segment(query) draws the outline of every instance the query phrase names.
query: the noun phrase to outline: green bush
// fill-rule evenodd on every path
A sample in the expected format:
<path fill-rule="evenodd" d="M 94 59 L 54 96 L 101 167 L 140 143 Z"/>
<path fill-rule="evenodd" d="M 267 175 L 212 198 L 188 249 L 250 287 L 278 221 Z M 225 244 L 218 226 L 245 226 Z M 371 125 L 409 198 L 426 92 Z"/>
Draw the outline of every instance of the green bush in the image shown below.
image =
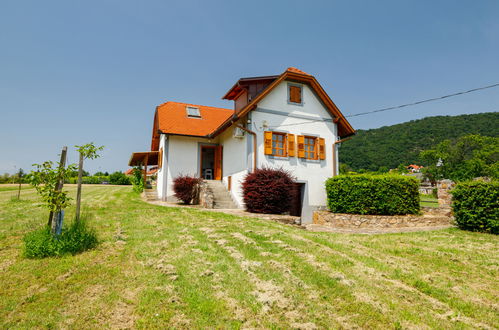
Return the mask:
<path fill-rule="evenodd" d="M 116 171 L 109 176 L 109 183 L 115 185 L 130 185 L 131 183 L 129 177 L 124 174 L 124 173 L 120 171 Z"/>
<path fill-rule="evenodd" d="M 94 230 L 89 228 L 84 221 L 72 222 L 68 227 L 63 228 L 61 235 L 57 236 L 52 235 L 49 227 L 44 227 L 36 230 L 25 235 L 24 240 L 24 255 L 28 258 L 41 258 L 53 256 L 61 256 L 67 254 L 76 254 L 95 247 L 98 242 L 96 234 Z"/>
<path fill-rule="evenodd" d="M 491 182 L 476 181 L 472 182 L 465 182 L 457 184 L 452 191 L 452 205 L 455 221 L 459 228 L 472 231 L 489 232 L 487 233 L 499 234 L 499 182 L 495 181 Z"/>
<path fill-rule="evenodd" d="M 418 214 L 420 211 L 419 184 L 418 180 L 412 177 L 397 175 L 382 175 L 363 174 L 359 175 L 341 175 L 330 178 L 326 182 L 327 203 L 331 212 L 340 213 L 382 215 L 391 215 Z"/>

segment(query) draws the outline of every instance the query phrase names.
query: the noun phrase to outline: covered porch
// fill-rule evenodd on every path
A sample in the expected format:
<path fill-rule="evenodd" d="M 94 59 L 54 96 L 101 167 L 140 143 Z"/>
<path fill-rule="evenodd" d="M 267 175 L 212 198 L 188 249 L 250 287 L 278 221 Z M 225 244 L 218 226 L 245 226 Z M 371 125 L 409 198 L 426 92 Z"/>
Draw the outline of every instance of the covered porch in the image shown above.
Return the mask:
<path fill-rule="evenodd" d="M 161 160 L 162 156 L 160 151 L 149 151 L 145 152 L 134 152 L 131 156 L 128 165 L 131 166 L 138 166 L 143 167 L 143 179 L 145 185 L 147 178 L 148 166 L 158 166 L 158 170 L 161 166 Z"/>

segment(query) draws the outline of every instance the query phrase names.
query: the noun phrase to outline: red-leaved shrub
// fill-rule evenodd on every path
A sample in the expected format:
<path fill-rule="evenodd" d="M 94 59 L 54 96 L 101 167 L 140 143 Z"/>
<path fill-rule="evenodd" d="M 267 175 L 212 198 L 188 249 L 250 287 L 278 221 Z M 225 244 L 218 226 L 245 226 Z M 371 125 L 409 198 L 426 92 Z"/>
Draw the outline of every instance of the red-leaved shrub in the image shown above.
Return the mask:
<path fill-rule="evenodd" d="M 173 189 L 175 193 L 174 196 L 186 204 L 189 204 L 195 196 L 197 186 L 203 179 L 186 175 L 181 175 L 173 179 Z"/>
<path fill-rule="evenodd" d="M 255 213 L 280 214 L 289 211 L 292 198 L 294 179 L 290 173 L 282 169 L 263 168 L 257 169 L 252 173 L 247 174 L 242 184 L 244 201 L 247 211 Z"/>

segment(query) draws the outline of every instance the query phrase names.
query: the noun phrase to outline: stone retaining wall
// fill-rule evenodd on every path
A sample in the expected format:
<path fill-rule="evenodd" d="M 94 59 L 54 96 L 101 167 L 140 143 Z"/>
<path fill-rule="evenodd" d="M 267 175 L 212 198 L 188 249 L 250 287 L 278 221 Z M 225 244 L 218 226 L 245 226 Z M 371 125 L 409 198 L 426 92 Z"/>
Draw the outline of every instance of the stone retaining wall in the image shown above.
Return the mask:
<path fill-rule="evenodd" d="M 200 206 L 204 208 L 213 209 L 214 207 L 214 195 L 208 185 L 205 181 L 203 181 L 199 184 L 197 194 L 197 202 L 192 204 L 197 204 L 202 205 Z"/>
<path fill-rule="evenodd" d="M 434 208 L 429 212 L 425 212 L 421 215 L 386 216 L 382 215 L 360 215 L 333 213 L 326 211 L 315 211 L 313 217 L 313 224 L 336 228 L 391 228 L 414 227 L 420 227 L 443 226 L 452 224 L 452 219 L 449 215 L 448 210 L 443 210 Z"/>

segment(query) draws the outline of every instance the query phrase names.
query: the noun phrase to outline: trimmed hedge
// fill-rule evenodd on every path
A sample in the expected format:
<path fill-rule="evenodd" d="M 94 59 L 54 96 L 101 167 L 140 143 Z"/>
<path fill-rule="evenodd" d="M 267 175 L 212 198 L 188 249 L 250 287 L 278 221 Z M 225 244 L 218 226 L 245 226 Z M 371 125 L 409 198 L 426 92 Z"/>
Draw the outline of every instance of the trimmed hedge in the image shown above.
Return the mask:
<path fill-rule="evenodd" d="M 275 214 L 281 214 L 289 211 L 293 195 L 293 187 L 295 182 L 293 177 L 288 171 L 281 169 L 265 168 L 257 169 L 253 172 L 246 175 L 242 185 L 244 202 L 247 211 L 254 213 Z"/>
<path fill-rule="evenodd" d="M 413 177 L 397 175 L 379 175 L 363 174 L 361 175 L 341 175 L 330 178 L 326 182 L 327 203 L 331 212 L 338 213 L 380 215 L 393 215 L 416 214 L 420 212 L 419 182 Z"/>
<path fill-rule="evenodd" d="M 495 181 L 491 182 L 476 181 L 472 182 L 465 182 L 457 184 L 455 188 L 451 191 L 452 195 L 452 205 L 455 221 L 459 228 L 466 230 L 492 233 L 493 234 L 499 234 L 499 182 Z"/>

